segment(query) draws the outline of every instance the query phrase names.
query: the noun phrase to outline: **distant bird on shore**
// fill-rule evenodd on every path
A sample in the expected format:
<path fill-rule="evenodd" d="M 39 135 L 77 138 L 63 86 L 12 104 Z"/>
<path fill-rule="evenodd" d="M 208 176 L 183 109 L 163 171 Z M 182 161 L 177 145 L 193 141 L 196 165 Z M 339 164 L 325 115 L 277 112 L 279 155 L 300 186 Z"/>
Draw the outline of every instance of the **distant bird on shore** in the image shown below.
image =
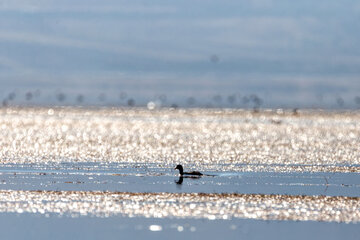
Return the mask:
<path fill-rule="evenodd" d="M 182 165 L 177 165 L 175 168 L 175 170 L 178 169 L 181 176 L 185 175 L 190 176 L 203 176 L 203 174 L 201 172 L 197 171 L 188 172 L 184 172 L 183 169 Z"/>

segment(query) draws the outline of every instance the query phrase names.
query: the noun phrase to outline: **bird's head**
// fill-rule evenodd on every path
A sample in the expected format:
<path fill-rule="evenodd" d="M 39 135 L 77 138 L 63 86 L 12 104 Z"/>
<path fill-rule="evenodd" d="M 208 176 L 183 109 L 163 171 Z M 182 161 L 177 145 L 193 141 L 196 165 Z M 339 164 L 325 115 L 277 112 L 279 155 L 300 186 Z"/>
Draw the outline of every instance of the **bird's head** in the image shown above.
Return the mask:
<path fill-rule="evenodd" d="M 180 164 L 176 166 L 175 169 L 175 170 L 178 169 L 181 175 L 183 173 L 183 169 L 182 164 L 181 166 Z"/>

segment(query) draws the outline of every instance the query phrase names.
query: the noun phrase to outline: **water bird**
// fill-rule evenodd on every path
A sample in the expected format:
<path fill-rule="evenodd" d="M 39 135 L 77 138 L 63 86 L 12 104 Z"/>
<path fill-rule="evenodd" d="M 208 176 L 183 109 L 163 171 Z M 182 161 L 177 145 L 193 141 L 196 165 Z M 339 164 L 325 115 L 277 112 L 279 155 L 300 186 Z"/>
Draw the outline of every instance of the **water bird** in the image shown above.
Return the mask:
<path fill-rule="evenodd" d="M 181 166 L 180 164 L 176 166 L 175 169 L 175 170 L 178 169 L 181 176 L 185 175 L 190 176 L 203 176 L 203 174 L 201 172 L 197 171 L 188 172 L 184 172 L 183 169 L 182 164 Z"/>

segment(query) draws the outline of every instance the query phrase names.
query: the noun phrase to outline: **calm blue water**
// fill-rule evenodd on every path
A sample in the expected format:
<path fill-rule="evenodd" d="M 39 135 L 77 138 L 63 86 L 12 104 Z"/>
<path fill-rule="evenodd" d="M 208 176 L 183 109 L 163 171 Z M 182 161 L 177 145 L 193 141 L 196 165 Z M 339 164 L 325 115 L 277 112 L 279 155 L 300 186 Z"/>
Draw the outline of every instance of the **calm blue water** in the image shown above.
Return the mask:
<path fill-rule="evenodd" d="M 9 164 L 0 166 L 0 189 L 33 190 L 74 190 L 97 191 L 144 192 L 195 192 L 218 193 L 273 194 L 308 195 L 320 195 L 360 197 L 360 173 L 304 172 L 291 172 L 287 173 L 275 172 L 203 172 L 215 176 L 204 176 L 200 178 L 180 178 L 177 171 L 167 167 L 157 167 L 151 164 L 145 164 L 107 163 L 64 163 L 60 164 L 31 164 Z"/>
<path fill-rule="evenodd" d="M 226 237 L 226 239 L 269 239 L 279 240 L 291 238 L 295 240 L 312 239 L 325 239 L 329 240 L 346 239 L 357 239 L 360 234 L 359 224 L 347 224 L 315 222 L 267 221 L 235 219 L 236 220 L 213 220 L 171 219 L 155 219 L 111 217 L 107 218 L 95 218 L 83 217 L 77 218 L 36 216 L 29 214 L 22 214 L 20 218 L 17 214 L 0 214 L 0 226 L 1 234 L 3 239 L 85 239 L 89 240 L 102 239 L 127 239 L 131 238 L 142 239 L 220 239 Z M 156 232 L 149 230 L 152 225 L 161 226 L 161 231 Z"/>

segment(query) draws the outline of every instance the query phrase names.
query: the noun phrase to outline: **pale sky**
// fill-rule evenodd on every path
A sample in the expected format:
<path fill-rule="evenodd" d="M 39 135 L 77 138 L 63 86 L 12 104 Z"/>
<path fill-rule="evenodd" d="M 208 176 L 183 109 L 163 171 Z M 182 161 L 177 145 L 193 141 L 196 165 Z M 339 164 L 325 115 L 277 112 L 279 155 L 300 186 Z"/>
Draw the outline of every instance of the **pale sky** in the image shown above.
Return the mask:
<path fill-rule="evenodd" d="M 52 99 L 52 94 L 62 92 L 70 96 L 66 101 L 70 105 L 78 94 L 83 94 L 85 101 L 96 101 L 98 95 L 106 94 L 108 103 L 117 103 L 119 92 L 125 92 L 139 102 L 147 102 L 165 93 L 169 103 L 185 101 L 190 97 L 196 98 L 198 103 L 209 104 L 216 94 L 225 98 L 230 95 L 236 95 L 238 100 L 255 93 L 264 100 L 264 104 L 271 107 L 286 106 L 336 106 L 339 98 L 343 99 L 345 107 L 356 107 L 355 97 L 360 95 L 360 3 L 356 1 L 344 1 L 328 0 L 324 1 L 258 0 L 228 0 L 218 1 L 204 0 L 164 1 L 121 1 L 117 0 L 97 1 L 81 0 L 45 1 L 23 1 L 9 0 L 0 2 L 0 98 L 5 99 L 11 91 L 17 93 L 19 101 L 25 101 L 23 95 L 29 91 L 41 90 L 42 96 L 37 101 L 47 101 Z"/>

